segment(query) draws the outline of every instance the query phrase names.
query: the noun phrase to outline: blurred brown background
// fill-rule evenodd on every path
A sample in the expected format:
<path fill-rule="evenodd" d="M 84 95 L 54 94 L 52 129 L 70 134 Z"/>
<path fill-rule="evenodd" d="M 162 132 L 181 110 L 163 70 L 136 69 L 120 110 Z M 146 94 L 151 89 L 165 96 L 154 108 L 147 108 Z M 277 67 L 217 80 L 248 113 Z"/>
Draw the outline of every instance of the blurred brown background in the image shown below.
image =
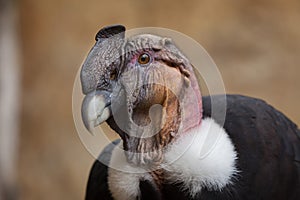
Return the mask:
<path fill-rule="evenodd" d="M 93 0 L 88 1 L 70 0 L 21 0 L 14 2 L 15 29 L 17 34 L 17 45 L 20 58 L 19 72 L 20 84 L 18 101 L 20 107 L 18 116 L 20 120 L 18 131 L 19 138 L 14 146 L 17 150 L 15 181 L 18 187 L 18 195 L 20 199 L 28 200 L 43 199 L 83 199 L 89 171 L 94 159 L 85 149 L 81 143 L 74 127 L 72 115 L 72 89 L 75 76 L 86 54 L 94 43 L 94 37 L 99 28 L 111 24 L 123 24 L 129 29 L 138 27 L 155 26 L 173 29 L 188 35 L 198 41 L 209 53 L 216 63 L 223 77 L 227 93 L 237 93 L 262 98 L 282 111 L 296 123 L 300 125 L 300 86 L 298 77 L 300 72 L 300 0 L 209 0 L 205 1 L 199 0 L 184 1 L 180 0 L 153 1 L 139 0 L 109 1 Z M 3 15 L 4 4 L 5 0 L 1 0 L 2 23 L 10 23 L 9 17 Z M 5 132 L 3 137 L 8 138 L 9 132 Z"/>

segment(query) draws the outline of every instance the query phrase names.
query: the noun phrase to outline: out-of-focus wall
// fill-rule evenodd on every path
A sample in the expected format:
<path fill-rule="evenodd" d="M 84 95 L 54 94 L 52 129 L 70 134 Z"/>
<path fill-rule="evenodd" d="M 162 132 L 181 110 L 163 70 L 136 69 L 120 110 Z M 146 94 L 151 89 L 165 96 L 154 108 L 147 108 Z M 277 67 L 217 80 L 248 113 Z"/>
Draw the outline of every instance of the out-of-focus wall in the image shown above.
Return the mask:
<path fill-rule="evenodd" d="M 155 0 L 151 1 L 141 0 L 108 1 L 92 0 L 88 1 L 70 0 L 21 0 L 19 4 L 23 69 L 22 82 L 22 96 L 20 100 L 22 108 L 22 119 L 19 162 L 18 166 L 20 193 L 21 199 L 27 200 L 42 199 L 83 199 L 88 175 L 93 159 L 80 142 L 73 124 L 71 105 L 72 89 L 75 76 L 86 54 L 94 43 L 94 36 L 99 29 L 106 25 L 119 23 L 125 25 L 129 29 L 137 27 L 154 26 L 169 28 L 179 31 L 192 37 L 205 47 L 217 64 L 224 79 L 227 93 L 238 93 L 262 98 L 282 111 L 300 125 L 299 105 L 300 91 L 298 77 L 300 70 L 300 25 L 300 0 L 264 0 L 260 1 L 246 0 L 214 0 L 200 1 L 196 0 L 186 1 L 167 0 L 163 1 Z"/>
<path fill-rule="evenodd" d="M 12 200 L 16 199 L 18 195 L 16 183 L 17 173 L 18 147 L 19 125 L 20 81 L 20 69 L 19 54 L 18 15 L 16 4 L 9 0 L 0 0 L 0 200 L 4 199 L 4 200 L 8 199 Z"/>

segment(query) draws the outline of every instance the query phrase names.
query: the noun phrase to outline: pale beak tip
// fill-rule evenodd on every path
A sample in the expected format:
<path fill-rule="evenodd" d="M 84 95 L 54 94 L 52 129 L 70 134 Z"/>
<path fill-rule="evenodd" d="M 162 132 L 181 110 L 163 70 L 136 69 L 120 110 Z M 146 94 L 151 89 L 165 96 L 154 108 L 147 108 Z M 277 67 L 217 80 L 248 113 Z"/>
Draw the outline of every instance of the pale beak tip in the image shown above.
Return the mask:
<path fill-rule="evenodd" d="M 109 100 L 108 96 L 107 92 L 96 91 L 98 92 L 93 92 L 86 95 L 83 101 L 81 111 L 82 116 L 82 120 L 86 129 L 94 136 L 95 128 L 96 127 L 105 121 L 109 118 L 111 114 L 109 105 L 110 99 Z"/>

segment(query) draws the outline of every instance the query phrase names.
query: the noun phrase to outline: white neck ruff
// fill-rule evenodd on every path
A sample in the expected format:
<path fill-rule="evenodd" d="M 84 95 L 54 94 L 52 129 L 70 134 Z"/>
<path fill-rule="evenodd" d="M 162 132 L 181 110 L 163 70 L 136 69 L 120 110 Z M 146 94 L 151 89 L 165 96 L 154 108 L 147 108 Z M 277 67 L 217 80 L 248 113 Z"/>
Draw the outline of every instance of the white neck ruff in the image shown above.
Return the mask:
<path fill-rule="evenodd" d="M 179 182 L 183 182 L 184 188 L 182 189 L 189 191 L 190 195 L 193 196 L 199 192 L 204 186 L 210 190 L 220 190 L 226 185 L 231 183 L 231 178 L 238 172 L 235 166 L 237 157 L 234 147 L 228 135 L 222 127 L 217 124 L 212 118 L 207 118 L 202 121 L 200 126 L 191 130 L 173 144 L 165 155 L 166 164 L 162 167 L 167 171 L 167 180 L 174 183 Z"/>

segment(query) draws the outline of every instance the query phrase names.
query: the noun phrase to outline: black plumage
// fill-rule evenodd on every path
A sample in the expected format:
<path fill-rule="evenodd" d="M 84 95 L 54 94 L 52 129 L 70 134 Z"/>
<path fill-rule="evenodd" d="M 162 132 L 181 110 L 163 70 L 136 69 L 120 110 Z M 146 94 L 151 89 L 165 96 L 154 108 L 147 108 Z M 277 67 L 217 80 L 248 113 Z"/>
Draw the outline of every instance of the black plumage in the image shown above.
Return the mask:
<path fill-rule="evenodd" d="M 119 143 L 120 141 L 121 140 L 118 140 L 114 141 L 106 147 L 104 149 L 101 153 L 98 159 L 94 163 L 91 169 L 91 170 L 88 181 L 86 190 L 86 194 L 85 199 L 88 200 L 103 199 L 108 200 L 112 199 L 111 195 L 109 191 L 107 181 L 108 181 L 107 176 L 108 178 L 108 167 L 104 164 L 102 163 L 109 163 L 111 156 L 113 148 L 114 150 L 115 145 Z M 104 161 L 105 162 L 100 162 L 100 161 Z"/>

